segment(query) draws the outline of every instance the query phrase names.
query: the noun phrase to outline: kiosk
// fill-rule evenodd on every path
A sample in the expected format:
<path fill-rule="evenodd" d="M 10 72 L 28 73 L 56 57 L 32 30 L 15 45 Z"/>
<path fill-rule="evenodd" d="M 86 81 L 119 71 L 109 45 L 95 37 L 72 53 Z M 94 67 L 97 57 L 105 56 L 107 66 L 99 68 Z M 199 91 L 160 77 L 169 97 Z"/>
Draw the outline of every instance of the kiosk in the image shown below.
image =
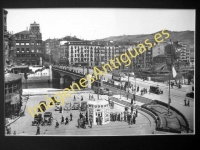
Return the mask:
<path fill-rule="evenodd" d="M 93 124 L 96 125 L 97 125 L 96 121 L 96 117 L 101 116 L 102 118 L 102 124 L 106 124 L 110 122 L 110 109 L 108 101 L 104 100 L 89 100 L 88 103 L 88 110 L 87 108 L 88 113 L 88 117 L 92 116 L 93 120 Z"/>

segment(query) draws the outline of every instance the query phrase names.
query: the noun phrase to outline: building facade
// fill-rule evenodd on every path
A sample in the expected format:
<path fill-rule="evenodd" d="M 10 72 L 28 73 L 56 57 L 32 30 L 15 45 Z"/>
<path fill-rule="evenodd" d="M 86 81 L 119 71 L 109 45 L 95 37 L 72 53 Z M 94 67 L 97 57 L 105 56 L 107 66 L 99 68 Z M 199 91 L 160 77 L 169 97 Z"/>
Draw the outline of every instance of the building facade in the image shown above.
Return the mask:
<path fill-rule="evenodd" d="M 31 24 L 30 25 L 30 29 L 28 30 L 22 31 L 15 34 L 15 43 L 14 58 L 13 62 L 14 61 L 16 65 L 40 65 L 40 67 L 43 63 L 42 56 L 43 55 L 42 48 L 43 50 L 42 43 L 42 34 L 40 31 L 40 25 L 35 22 Z"/>

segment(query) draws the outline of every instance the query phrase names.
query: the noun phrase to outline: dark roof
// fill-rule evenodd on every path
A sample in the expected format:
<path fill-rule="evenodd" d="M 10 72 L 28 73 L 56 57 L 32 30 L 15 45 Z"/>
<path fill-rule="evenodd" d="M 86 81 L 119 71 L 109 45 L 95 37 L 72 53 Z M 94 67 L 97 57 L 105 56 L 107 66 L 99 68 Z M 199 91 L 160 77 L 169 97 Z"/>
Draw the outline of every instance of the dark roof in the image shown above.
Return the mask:
<path fill-rule="evenodd" d="M 7 73 L 6 75 L 5 73 L 5 83 L 7 83 L 18 80 L 22 78 L 21 75 L 11 73 Z"/>
<path fill-rule="evenodd" d="M 26 30 L 19 32 L 14 35 L 19 34 L 30 34 L 30 32 Z"/>

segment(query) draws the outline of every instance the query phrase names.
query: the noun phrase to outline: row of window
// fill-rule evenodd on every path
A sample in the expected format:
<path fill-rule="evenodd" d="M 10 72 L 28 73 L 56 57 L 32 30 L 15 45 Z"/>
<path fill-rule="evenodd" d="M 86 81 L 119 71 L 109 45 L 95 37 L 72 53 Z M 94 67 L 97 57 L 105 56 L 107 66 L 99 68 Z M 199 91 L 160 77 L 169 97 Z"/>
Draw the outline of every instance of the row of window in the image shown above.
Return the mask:
<path fill-rule="evenodd" d="M 42 44 L 38 42 L 36 43 L 30 42 L 32 43 L 25 42 L 27 43 L 16 43 L 16 45 L 40 45 Z"/>
<path fill-rule="evenodd" d="M 40 55 L 38 54 L 16 54 L 16 57 L 40 57 Z"/>
<path fill-rule="evenodd" d="M 33 49 L 31 51 L 29 51 L 29 48 L 26 48 L 26 49 L 25 48 L 21 48 L 21 51 L 20 51 L 20 48 L 17 48 L 17 53 L 22 52 L 22 53 L 28 53 L 31 52 L 34 53 L 34 52 L 37 52 L 38 53 L 38 52 L 41 52 L 42 51 L 37 49 L 37 50 L 33 50 Z M 26 50 L 26 51 L 25 51 Z"/>

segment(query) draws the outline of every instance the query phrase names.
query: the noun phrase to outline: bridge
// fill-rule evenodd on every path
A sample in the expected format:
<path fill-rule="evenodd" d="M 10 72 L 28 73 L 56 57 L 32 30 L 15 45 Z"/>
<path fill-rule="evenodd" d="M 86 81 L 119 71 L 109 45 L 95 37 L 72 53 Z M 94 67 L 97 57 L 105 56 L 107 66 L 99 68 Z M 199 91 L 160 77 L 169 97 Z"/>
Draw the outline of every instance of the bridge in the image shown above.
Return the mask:
<path fill-rule="evenodd" d="M 79 81 L 81 78 L 85 78 L 88 73 L 86 71 L 85 73 L 77 70 L 69 69 L 68 67 L 64 66 L 50 66 L 50 79 L 52 82 L 52 79 L 56 77 L 56 76 L 60 78 L 60 83 L 61 85 L 65 83 L 66 80 L 72 80 L 72 83 L 74 83 L 74 82 L 78 84 L 79 86 Z M 88 83 L 88 88 L 91 88 L 91 84 Z"/>

